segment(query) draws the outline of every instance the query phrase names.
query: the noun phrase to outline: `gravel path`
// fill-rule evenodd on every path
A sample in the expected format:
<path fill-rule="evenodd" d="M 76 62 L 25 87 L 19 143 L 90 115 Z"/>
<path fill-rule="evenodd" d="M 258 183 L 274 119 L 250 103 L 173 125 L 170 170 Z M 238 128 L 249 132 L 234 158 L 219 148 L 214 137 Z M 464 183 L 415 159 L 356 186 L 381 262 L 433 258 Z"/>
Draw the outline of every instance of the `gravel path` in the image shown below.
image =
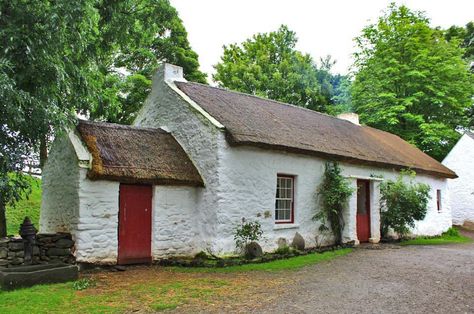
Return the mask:
<path fill-rule="evenodd" d="M 261 273 L 253 278 L 262 287 L 251 293 L 244 299 L 229 301 L 209 307 L 193 308 L 178 308 L 176 312 L 209 313 L 372 313 L 474 313 L 474 243 L 466 244 L 431 246 L 409 246 L 405 247 L 384 245 L 382 249 L 358 248 L 352 253 L 334 260 L 310 266 L 298 271 L 289 271 L 273 273 Z M 287 281 L 276 289 L 264 284 L 276 279 Z M 474 237 L 474 233 L 470 233 L 469 236 Z"/>
<path fill-rule="evenodd" d="M 263 313 L 474 313 L 474 243 L 461 245 L 393 247 L 380 250 L 359 249 L 347 256 L 328 262 L 306 268 L 294 274 L 295 283 L 288 287 L 288 292 L 277 301 L 254 310 Z"/>

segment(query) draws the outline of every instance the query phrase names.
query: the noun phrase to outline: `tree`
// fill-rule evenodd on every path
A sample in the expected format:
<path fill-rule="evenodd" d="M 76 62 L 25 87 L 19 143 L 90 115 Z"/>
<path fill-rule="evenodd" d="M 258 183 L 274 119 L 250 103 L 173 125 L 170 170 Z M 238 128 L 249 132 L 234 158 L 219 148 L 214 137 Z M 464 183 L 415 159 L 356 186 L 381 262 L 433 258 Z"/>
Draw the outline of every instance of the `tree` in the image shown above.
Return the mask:
<path fill-rule="evenodd" d="M 205 81 L 205 75 L 198 70 L 197 54 L 190 49 L 186 32 L 175 10 L 167 0 L 146 0 L 128 1 L 124 0 L 30 1 L 0 1 L 0 178 L 0 236 L 5 236 L 5 208 L 8 203 L 13 204 L 28 188 L 28 183 L 21 172 L 33 153 L 39 153 L 41 164 L 46 160 L 49 139 L 75 122 L 77 112 L 89 115 L 93 118 L 126 123 L 130 123 L 149 90 L 151 75 L 158 62 L 162 60 L 183 66 L 189 80 Z"/>
<path fill-rule="evenodd" d="M 91 118 L 113 122 L 129 124 L 133 121 L 138 110 L 143 103 L 151 88 L 151 78 L 159 62 L 163 61 L 172 63 L 183 67 L 185 78 L 191 81 L 206 83 L 206 75 L 199 71 L 198 56 L 191 48 L 187 38 L 187 33 L 176 11 L 170 4 L 168 0 L 144 0 L 128 1 L 102 0 L 96 6 L 99 14 L 98 25 L 99 32 L 97 41 L 94 43 L 97 74 L 96 80 L 103 92 L 91 111 Z"/>
<path fill-rule="evenodd" d="M 470 66 L 472 72 L 474 72 L 474 22 L 468 22 L 465 27 L 452 26 L 445 32 L 445 36 L 446 40 L 450 41 L 455 40 L 459 40 L 461 47 L 465 49 L 463 57 L 467 61 Z"/>
<path fill-rule="evenodd" d="M 332 91 L 323 89 L 322 82 L 327 82 L 326 72 L 319 70 L 311 57 L 296 50 L 295 46 L 297 42 L 296 34 L 283 25 L 275 32 L 257 34 L 240 45 L 234 44 L 224 47 L 224 53 L 219 63 L 215 65 L 216 73 L 213 78 L 219 86 L 292 104 L 319 111 L 326 112 L 326 108 L 330 103 Z M 331 88 L 330 84 L 323 87 Z"/>
<path fill-rule="evenodd" d="M 387 12 L 375 24 L 365 27 L 356 41 L 359 49 L 355 54 L 355 79 L 352 89 L 353 105 L 363 123 L 398 135 L 438 160 L 442 159 L 459 137 L 457 129 L 468 124 L 468 111 L 472 103 L 473 87 L 473 76 L 468 70 L 466 63 L 462 58 L 464 51 L 457 43 L 445 41 L 442 30 L 430 28 L 429 21 L 423 13 L 410 11 L 407 7 L 392 4 Z"/>

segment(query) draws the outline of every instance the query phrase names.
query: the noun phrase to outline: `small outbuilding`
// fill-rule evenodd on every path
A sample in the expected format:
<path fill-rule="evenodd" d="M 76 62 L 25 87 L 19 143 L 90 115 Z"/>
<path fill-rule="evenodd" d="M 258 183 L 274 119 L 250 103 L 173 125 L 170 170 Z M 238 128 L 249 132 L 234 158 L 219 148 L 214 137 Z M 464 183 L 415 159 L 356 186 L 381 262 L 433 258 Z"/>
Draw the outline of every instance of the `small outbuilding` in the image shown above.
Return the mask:
<path fill-rule="evenodd" d="M 453 224 L 458 225 L 465 225 L 474 228 L 474 133 L 470 132 L 466 132 L 459 140 L 442 162 L 446 166 L 453 170 L 458 174 L 458 178 L 454 180 L 450 180 L 448 184 L 449 190 L 452 196 L 450 199 L 450 205 L 452 212 L 453 220 Z"/>
<path fill-rule="evenodd" d="M 337 161 L 354 190 L 344 214 L 343 242 L 378 242 L 380 238 L 380 180 L 397 178 L 400 169 L 411 168 L 417 172 L 416 180 L 431 185 L 431 197 L 426 218 L 418 222 L 411 232 L 422 235 L 436 235 L 450 228 L 452 219 L 447 188 L 448 179 L 457 177 L 454 172 L 395 135 L 359 124 L 356 114 L 338 118 L 280 102 L 209 86 L 185 81 L 180 67 L 164 63 L 154 76 L 152 90 L 133 125 L 129 126 L 81 121 L 75 130 L 56 139 L 43 174 L 43 197 L 40 224 L 41 232 L 68 231 L 76 241 L 76 257 L 78 262 L 114 264 L 145 262 L 171 256 L 191 256 L 201 251 L 225 254 L 235 251 L 234 230 L 244 220 L 259 221 L 263 231 L 262 248 L 267 251 L 273 250 L 283 243 L 291 243 L 296 236 L 303 238 L 307 247 L 332 243 L 332 237 L 324 237 L 319 231 L 319 223 L 311 218 L 319 211 L 318 191 L 327 161 Z"/>

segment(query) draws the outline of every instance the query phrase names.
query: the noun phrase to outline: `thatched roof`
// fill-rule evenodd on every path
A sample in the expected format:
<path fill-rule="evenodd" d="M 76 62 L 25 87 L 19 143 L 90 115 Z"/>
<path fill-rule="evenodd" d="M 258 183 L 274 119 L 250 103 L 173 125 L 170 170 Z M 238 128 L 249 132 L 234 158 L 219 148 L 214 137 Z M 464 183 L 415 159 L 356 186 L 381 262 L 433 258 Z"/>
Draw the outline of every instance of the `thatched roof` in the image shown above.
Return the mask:
<path fill-rule="evenodd" d="M 196 83 L 184 82 L 175 82 L 179 89 L 226 127 L 228 142 L 232 145 L 248 145 L 313 155 L 331 159 L 360 164 L 394 168 L 410 168 L 416 171 L 449 178 L 457 177 L 455 173 L 418 149 L 395 135 L 369 127 L 356 125 L 348 121 L 299 107 L 246 94 L 226 90 Z"/>
<path fill-rule="evenodd" d="M 184 185 L 203 186 L 203 180 L 195 167 L 183 149 L 171 134 L 161 129 L 144 128 L 107 123 L 90 122 L 81 120 L 77 126 L 77 130 L 92 156 L 92 167 L 87 174 L 90 179 L 104 179 L 118 181 L 126 183 L 138 183 Z"/>

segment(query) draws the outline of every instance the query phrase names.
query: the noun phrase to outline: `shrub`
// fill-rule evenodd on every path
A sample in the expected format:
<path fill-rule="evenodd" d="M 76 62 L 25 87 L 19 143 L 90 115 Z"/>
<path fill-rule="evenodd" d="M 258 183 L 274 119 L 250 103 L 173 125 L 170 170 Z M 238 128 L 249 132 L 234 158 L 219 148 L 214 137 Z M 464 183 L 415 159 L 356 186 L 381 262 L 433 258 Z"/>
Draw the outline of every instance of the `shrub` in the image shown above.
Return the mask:
<path fill-rule="evenodd" d="M 345 223 L 343 217 L 343 211 L 347 204 L 349 198 L 352 194 L 354 190 L 346 179 L 342 176 L 340 166 L 334 162 L 328 162 L 325 166 L 324 178 L 319 188 L 319 195 L 321 195 L 321 210 L 313 216 L 313 220 L 318 220 L 322 222 L 321 226 L 319 228 L 319 232 L 327 232 L 329 229 L 326 224 L 328 222 L 335 237 L 336 243 L 339 244 L 342 242 L 342 234 Z"/>
<path fill-rule="evenodd" d="M 87 289 L 96 285 L 95 281 L 92 280 L 87 278 L 82 278 L 84 279 L 80 279 L 74 282 L 73 283 L 73 289 L 79 291 Z"/>
<path fill-rule="evenodd" d="M 391 228 L 403 238 L 408 233 L 410 227 L 414 227 L 416 221 L 423 220 L 426 214 L 428 202 L 430 198 L 429 193 L 430 189 L 429 185 L 420 183 L 414 183 L 413 180 L 416 175 L 414 171 L 402 171 L 395 181 L 389 180 L 381 183 L 380 188 L 381 196 L 380 200 L 381 204 L 381 231 L 383 236 L 387 235 L 389 228 Z"/>
<path fill-rule="evenodd" d="M 285 246 L 280 247 L 275 250 L 274 253 L 280 255 L 290 255 L 288 254 L 292 253 L 292 248 L 288 247 L 290 246 L 285 245 Z"/>
<path fill-rule="evenodd" d="M 236 245 L 237 249 L 242 249 L 249 243 L 253 241 L 258 241 L 261 237 L 263 233 L 260 223 L 256 221 L 253 222 L 251 221 L 246 222 L 244 218 L 241 224 L 235 228 L 234 233 L 234 238 Z"/>
<path fill-rule="evenodd" d="M 459 233 L 458 229 L 451 227 L 450 227 L 447 231 L 442 234 L 443 236 L 456 237 L 460 237 L 460 233 Z"/>

